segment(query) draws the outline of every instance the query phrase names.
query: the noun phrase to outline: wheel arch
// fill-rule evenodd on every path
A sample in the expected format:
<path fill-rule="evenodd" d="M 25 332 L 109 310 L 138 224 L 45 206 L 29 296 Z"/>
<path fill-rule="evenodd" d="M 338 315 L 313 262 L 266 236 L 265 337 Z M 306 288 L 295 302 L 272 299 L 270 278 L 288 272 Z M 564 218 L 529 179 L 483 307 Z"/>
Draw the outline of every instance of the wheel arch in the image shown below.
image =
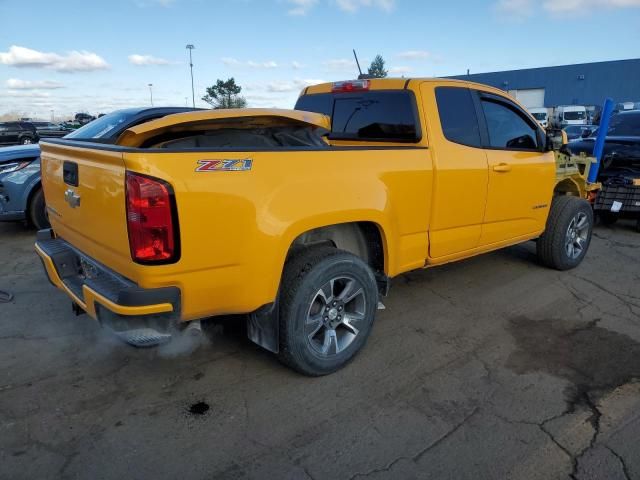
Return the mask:
<path fill-rule="evenodd" d="M 288 248 L 287 257 L 297 248 L 326 243 L 330 244 L 336 248 L 347 251 L 359 257 L 372 267 L 376 273 L 384 273 L 388 266 L 386 239 L 382 228 L 378 223 L 371 221 L 353 221 L 316 227 L 305 231 L 296 236 Z"/>
<path fill-rule="evenodd" d="M 556 184 L 554 188 L 554 196 L 570 195 L 569 196 L 581 197 L 581 190 L 579 185 L 572 179 L 566 178 Z"/>

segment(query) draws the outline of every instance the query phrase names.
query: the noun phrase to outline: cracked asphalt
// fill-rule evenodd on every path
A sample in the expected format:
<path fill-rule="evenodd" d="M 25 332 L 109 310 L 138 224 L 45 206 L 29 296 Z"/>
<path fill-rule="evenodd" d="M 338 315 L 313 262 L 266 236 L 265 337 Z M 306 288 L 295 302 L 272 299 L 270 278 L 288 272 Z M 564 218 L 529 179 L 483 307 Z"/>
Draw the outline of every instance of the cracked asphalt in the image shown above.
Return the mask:
<path fill-rule="evenodd" d="M 0 304 L 0 478 L 5 479 L 294 479 L 640 479 L 640 236 L 629 222 L 597 228 L 589 255 L 579 268 L 570 272 L 555 272 L 535 264 L 531 243 L 439 268 L 407 274 L 395 280 L 366 348 L 346 369 L 325 378 L 305 378 L 281 366 L 274 357 L 245 340 L 233 319 L 207 325 L 207 337 L 197 349 L 136 350 L 119 343 L 86 316 L 74 317 L 67 298 L 48 284 L 32 247 L 34 234 L 15 224 L 0 225 L 0 288 L 16 294 L 12 303 Z"/>

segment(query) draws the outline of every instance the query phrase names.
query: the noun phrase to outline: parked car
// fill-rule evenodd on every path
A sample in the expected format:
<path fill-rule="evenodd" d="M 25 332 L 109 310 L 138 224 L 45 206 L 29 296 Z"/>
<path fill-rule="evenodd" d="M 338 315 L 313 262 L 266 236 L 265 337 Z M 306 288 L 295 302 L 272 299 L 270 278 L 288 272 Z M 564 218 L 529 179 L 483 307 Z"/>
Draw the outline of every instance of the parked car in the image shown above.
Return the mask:
<path fill-rule="evenodd" d="M 543 107 L 539 108 L 529 108 L 529 112 L 538 122 L 545 129 L 548 125 L 548 109 Z"/>
<path fill-rule="evenodd" d="M 631 110 L 620 112 L 612 116 L 605 141 L 599 177 L 600 181 L 624 172 L 636 171 L 640 174 L 640 110 Z M 591 156 L 595 143 L 595 132 L 588 138 L 584 138 L 571 142 L 564 147 L 568 152 L 575 154 L 585 153 Z"/>
<path fill-rule="evenodd" d="M 66 127 L 63 125 L 50 122 L 44 122 L 35 121 L 30 122 L 35 126 L 37 131 L 40 138 L 55 138 L 62 137 L 72 131 L 71 129 Z"/>
<path fill-rule="evenodd" d="M 48 218 L 41 186 L 40 159 L 40 149 L 38 145 L 31 145 L 0 148 L 0 221 L 8 221 L 25 220 L 31 225 L 39 229 L 48 227 Z M 78 141 L 93 141 L 105 143 L 113 143 L 123 131 L 131 127 L 144 122 L 171 114 L 189 111 L 194 109 L 182 107 L 157 107 L 155 108 L 136 108 L 117 111 L 107 115 L 77 130 L 70 132 L 68 136 Z"/>
<path fill-rule="evenodd" d="M 387 294 L 390 278 L 411 270 L 442 264 L 534 239 L 541 263 L 561 271 L 575 267 L 586 257 L 594 217 L 588 201 L 568 194 L 575 185 L 565 170 L 557 170 L 549 136 L 531 116 L 503 90 L 469 82 L 434 79 L 369 79 L 320 84 L 305 89 L 293 110 L 261 109 L 212 110 L 174 115 L 131 128 L 112 145 L 81 144 L 70 137 L 43 142 L 43 180 L 51 210 L 52 229 L 38 232 L 36 250 L 52 283 L 67 294 L 78 312 L 84 311 L 131 344 L 150 347 L 166 340 L 190 321 L 217 315 L 246 314 L 249 338 L 277 354 L 283 363 L 307 375 L 330 374 L 347 364 L 365 344 L 373 325 L 380 297 Z"/>
<path fill-rule="evenodd" d="M 567 135 L 568 140 L 571 141 L 586 137 L 592 136 L 595 132 L 599 126 L 593 125 L 569 125 L 563 129 Z"/>
<path fill-rule="evenodd" d="M 39 137 L 36 128 L 32 123 L 19 121 L 21 122 L 0 122 L 0 145 L 25 145 L 37 143 L 39 141 Z"/>
<path fill-rule="evenodd" d="M 96 119 L 96 117 L 86 113 L 77 113 L 74 118 L 75 122 L 81 125 L 85 125 L 90 122 Z"/>
<path fill-rule="evenodd" d="M 587 122 L 587 112 L 585 106 L 573 105 L 569 105 L 567 106 L 559 106 L 555 108 L 553 116 L 553 125 L 557 128 L 563 128 L 569 125 L 585 125 Z"/>

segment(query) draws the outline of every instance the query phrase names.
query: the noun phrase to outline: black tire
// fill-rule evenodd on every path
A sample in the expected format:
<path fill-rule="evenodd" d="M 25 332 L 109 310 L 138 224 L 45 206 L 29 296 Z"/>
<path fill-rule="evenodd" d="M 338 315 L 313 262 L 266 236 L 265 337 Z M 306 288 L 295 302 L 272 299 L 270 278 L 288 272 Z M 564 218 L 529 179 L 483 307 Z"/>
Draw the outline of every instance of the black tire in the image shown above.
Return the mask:
<path fill-rule="evenodd" d="M 597 215 L 598 220 L 599 224 L 606 226 L 612 225 L 616 223 L 618 221 L 618 217 L 616 214 L 609 212 L 604 211 L 606 212 L 599 212 Z"/>
<path fill-rule="evenodd" d="M 35 143 L 33 138 L 27 136 L 20 138 L 20 144 L 25 145 L 31 144 Z"/>
<path fill-rule="evenodd" d="M 293 254 L 285 266 L 280 292 L 279 329 L 279 358 L 284 364 L 305 375 L 316 376 L 329 374 L 345 366 L 365 344 L 372 328 L 377 308 L 378 294 L 375 278 L 371 268 L 355 255 L 330 247 L 320 246 L 301 250 Z M 347 298 L 355 292 L 359 292 L 351 301 Z M 325 301 L 330 293 L 329 302 Z"/>
<path fill-rule="evenodd" d="M 553 199 L 545 231 L 537 241 L 537 253 L 539 259 L 545 266 L 559 270 L 570 270 L 580 264 L 587 252 L 590 244 L 594 221 L 592 208 L 587 201 L 576 197 L 566 196 L 560 196 Z M 579 230 L 577 225 L 583 225 Z M 577 245 L 582 245 L 579 251 Z"/>
<path fill-rule="evenodd" d="M 42 188 L 38 188 L 31 198 L 28 211 L 28 219 L 31 225 L 38 230 L 49 228 L 50 226 L 46 209 L 45 199 Z"/>

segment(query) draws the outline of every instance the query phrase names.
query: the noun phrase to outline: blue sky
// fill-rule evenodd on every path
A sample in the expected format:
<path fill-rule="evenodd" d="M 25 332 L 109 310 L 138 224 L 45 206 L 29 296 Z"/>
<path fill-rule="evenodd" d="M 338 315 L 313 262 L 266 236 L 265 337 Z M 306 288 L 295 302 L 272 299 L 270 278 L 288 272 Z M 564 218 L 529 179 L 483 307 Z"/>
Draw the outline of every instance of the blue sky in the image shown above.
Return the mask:
<path fill-rule="evenodd" d="M 486 1 L 346 0 L 113 0 L 109 2 L 80 0 L 49 1 L 31 0 L 26 11 L 24 1 L 0 0 L 0 113 L 15 112 L 48 119 L 53 109 L 57 117 L 66 117 L 77 111 L 108 112 L 118 108 L 150 104 L 148 83 L 152 83 L 155 105 L 184 105 L 191 96 L 186 43 L 194 44 L 194 68 L 197 106 L 207 106 L 198 99 L 217 78 L 235 77 L 251 107 L 291 107 L 301 88 L 310 83 L 352 78 L 357 74 L 350 49 L 356 48 L 364 68 L 377 53 L 382 54 L 393 76 L 441 76 L 477 72 L 640 57 L 640 0 L 490 0 Z"/>

